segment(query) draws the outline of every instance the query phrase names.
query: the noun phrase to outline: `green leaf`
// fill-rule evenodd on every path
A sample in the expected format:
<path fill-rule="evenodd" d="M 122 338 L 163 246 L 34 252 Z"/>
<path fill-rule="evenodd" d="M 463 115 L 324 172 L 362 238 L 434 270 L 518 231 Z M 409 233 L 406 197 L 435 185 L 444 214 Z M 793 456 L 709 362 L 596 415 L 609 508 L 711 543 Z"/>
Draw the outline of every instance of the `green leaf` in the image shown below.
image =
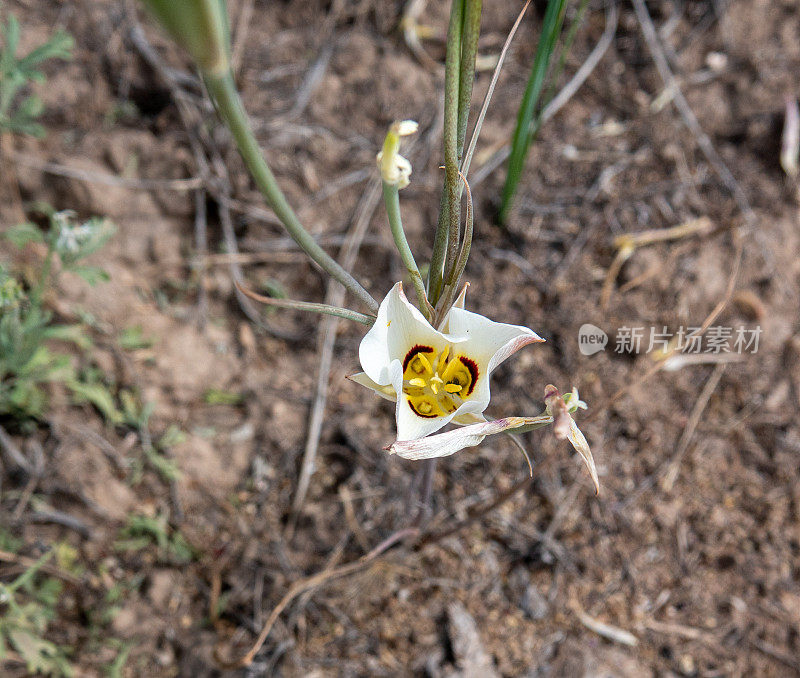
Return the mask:
<path fill-rule="evenodd" d="M 20 31 L 19 23 L 14 15 L 10 15 L 7 22 L 4 32 L 5 44 L 3 50 L 6 53 L 13 59 L 16 53 L 19 41 Z"/>
<path fill-rule="evenodd" d="M 215 388 L 211 388 L 205 392 L 203 398 L 205 403 L 211 405 L 225 405 L 234 406 L 240 404 L 243 400 L 242 394 Z"/>
<path fill-rule="evenodd" d="M 173 482 L 179 480 L 181 476 L 180 470 L 175 462 L 162 455 L 151 446 L 144 446 L 143 450 L 148 461 L 166 482 Z"/>
<path fill-rule="evenodd" d="M 566 8 L 567 0 L 548 0 L 540 38 L 528 82 L 518 112 L 516 127 L 512 139 L 512 146 L 509 158 L 506 179 L 503 191 L 500 217 L 501 223 L 506 223 L 522 173 L 531 142 L 530 130 L 536 112 L 541 102 L 541 95 L 544 87 L 549 65 L 555 49 L 555 45 L 561 32 Z"/>
<path fill-rule="evenodd" d="M 23 134 L 37 138 L 41 138 L 45 136 L 45 129 L 40 123 L 23 118 L 19 118 L 15 117 L 6 124 L 8 130 L 19 134 Z"/>
<path fill-rule="evenodd" d="M 31 119 L 39 117 L 42 113 L 44 109 L 44 105 L 41 99 L 38 96 L 32 95 L 22 100 L 23 101 L 18 105 L 16 115 L 14 116 L 22 119 Z"/>
<path fill-rule="evenodd" d="M 89 350 L 93 345 L 92 339 L 88 335 L 84 326 L 80 324 L 75 324 L 71 325 L 56 325 L 47 327 L 43 332 L 43 337 L 47 339 L 65 341 L 73 343 L 79 348 L 83 350 Z"/>
<path fill-rule="evenodd" d="M 190 562 L 195 559 L 196 555 L 195 551 L 180 532 L 176 532 L 173 536 L 170 545 L 170 550 L 177 561 L 183 563 Z"/>
<path fill-rule="evenodd" d="M 138 430 L 146 428 L 150 418 L 155 408 L 154 403 L 150 402 L 141 403 L 135 394 L 126 389 L 120 389 L 118 394 L 124 416 L 124 422 L 128 425 Z"/>
<path fill-rule="evenodd" d="M 69 270 L 83 279 L 91 286 L 94 286 L 101 282 L 107 282 L 111 279 L 109 275 L 103 268 L 92 266 L 72 266 Z"/>
<path fill-rule="evenodd" d="M 152 337 L 144 337 L 142 325 L 137 325 L 124 329 L 121 333 L 118 340 L 120 347 L 125 350 L 132 351 L 150 348 L 154 345 L 155 341 Z"/>
<path fill-rule="evenodd" d="M 123 678 L 123 671 L 131 651 L 135 646 L 136 642 L 128 642 L 123 644 L 116 657 L 113 663 L 109 665 L 105 668 L 106 675 L 110 678 Z"/>
<path fill-rule="evenodd" d="M 26 629 L 15 628 L 8 631 L 8 639 L 26 663 L 27 670 L 33 674 L 39 673 L 47 675 L 70 677 L 74 675 L 74 671 L 68 662 L 61 648 L 49 641 L 39 637 Z"/>
<path fill-rule="evenodd" d="M 161 449 L 166 449 L 182 443 L 186 441 L 187 437 L 186 433 L 177 426 L 173 424 L 168 427 L 167 431 L 163 434 L 158 443 L 158 447 Z"/>
<path fill-rule="evenodd" d="M 88 401 L 98 409 L 109 422 L 115 425 L 123 423 L 124 417 L 115 404 L 113 397 L 107 387 L 99 383 L 85 383 L 74 380 L 67 384 L 79 401 Z"/>
<path fill-rule="evenodd" d="M 70 34 L 63 31 L 58 31 L 44 44 L 34 49 L 22 59 L 18 63 L 21 70 L 28 70 L 49 59 L 55 59 L 70 60 L 72 57 L 72 52 L 74 45 L 74 39 Z"/>
<path fill-rule="evenodd" d="M 40 243 L 44 242 L 44 236 L 41 230 L 33 223 L 27 222 L 12 227 L 3 233 L 3 237 L 13 244 L 16 248 L 22 248 L 27 244 L 32 242 L 36 243 Z"/>

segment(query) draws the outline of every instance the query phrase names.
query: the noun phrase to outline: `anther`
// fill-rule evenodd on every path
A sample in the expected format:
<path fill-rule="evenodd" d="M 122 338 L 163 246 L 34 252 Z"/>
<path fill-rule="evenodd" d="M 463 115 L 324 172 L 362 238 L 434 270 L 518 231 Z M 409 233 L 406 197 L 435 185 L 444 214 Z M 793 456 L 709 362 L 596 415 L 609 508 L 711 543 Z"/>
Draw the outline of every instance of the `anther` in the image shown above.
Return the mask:
<path fill-rule="evenodd" d="M 428 370 L 432 371 L 431 365 L 427 358 L 421 353 L 418 353 L 416 356 L 420 367 L 424 370 Z"/>
<path fill-rule="evenodd" d="M 437 371 L 443 371 L 448 359 L 450 348 L 448 344 L 441 353 L 439 359 L 438 364 Z"/>
<path fill-rule="evenodd" d="M 449 383 L 444 386 L 445 391 L 448 393 L 457 393 L 461 391 L 463 387 L 456 383 Z"/>

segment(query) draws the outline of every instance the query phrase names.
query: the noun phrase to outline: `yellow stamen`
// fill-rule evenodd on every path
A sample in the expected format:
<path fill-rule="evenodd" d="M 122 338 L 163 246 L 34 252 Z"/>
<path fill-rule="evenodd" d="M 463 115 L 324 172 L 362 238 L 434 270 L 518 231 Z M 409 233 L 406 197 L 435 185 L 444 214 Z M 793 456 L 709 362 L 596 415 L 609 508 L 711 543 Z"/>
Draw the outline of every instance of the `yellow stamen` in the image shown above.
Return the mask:
<path fill-rule="evenodd" d="M 445 348 L 440 355 L 437 367 L 437 372 L 443 371 L 448 359 L 450 348 L 448 344 Z"/>
<path fill-rule="evenodd" d="M 472 389 L 474 378 L 470 368 L 471 360 L 463 356 L 452 357 L 451 347 L 446 345 L 438 355 L 434 348 L 422 347 L 417 348 L 412 359 L 408 362 L 405 370 L 403 391 L 412 410 L 419 416 L 429 418 L 441 417 L 453 412 L 465 401 Z"/>
<path fill-rule="evenodd" d="M 422 353 L 418 353 L 416 356 L 419 365 L 423 371 L 433 371 L 431 365 L 429 361 Z"/>

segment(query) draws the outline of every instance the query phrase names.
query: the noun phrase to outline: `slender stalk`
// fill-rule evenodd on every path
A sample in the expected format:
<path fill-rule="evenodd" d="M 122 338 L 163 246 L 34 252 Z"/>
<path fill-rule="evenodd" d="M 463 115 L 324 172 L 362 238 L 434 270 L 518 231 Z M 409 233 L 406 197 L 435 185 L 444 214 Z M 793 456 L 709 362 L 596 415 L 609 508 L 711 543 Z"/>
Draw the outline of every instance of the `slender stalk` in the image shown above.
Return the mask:
<path fill-rule="evenodd" d="M 455 290 L 464 271 L 469 257 L 473 234 L 473 203 L 470 189 L 462 173 L 461 177 L 464 181 L 467 193 L 467 200 L 464 237 L 459 253 L 458 258 L 454 263 L 453 269 L 449 271 L 446 280 L 448 286 Z"/>
<path fill-rule="evenodd" d="M 461 52 L 461 40 L 464 6 L 464 0 L 453 0 L 447 36 L 445 75 L 444 123 L 443 136 L 444 140 L 445 182 L 434 244 L 434 250 L 430 268 L 428 289 L 430 302 L 435 305 L 441 292 L 442 276 L 456 255 L 458 246 L 460 219 L 458 161 L 459 154 L 458 143 L 458 110 Z"/>
<path fill-rule="evenodd" d="M 430 322 L 431 318 L 431 308 L 426 295 L 424 283 L 412 252 L 407 241 L 402 224 L 399 200 L 399 190 L 397 185 L 383 181 L 383 195 L 391 231 L 402 260 L 412 281 L 421 311 Z"/>
<path fill-rule="evenodd" d="M 549 0 L 544 18 L 542 30 L 528 83 L 519 109 L 517 123 L 513 137 L 505 185 L 503 190 L 500 222 L 506 223 L 512 207 L 514 198 L 530 145 L 531 136 L 530 132 L 535 112 L 540 100 L 550 62 L 563 22 L 567 0 Z"/>
<path fill-rule="evenodd" d="M 361 323 L 371 327 L 375 321 L 375 316 L 368 315 L 340 307 L 327 304 L 286 299 L 272 298 L 261 295 L 243 286 L 237 281 L 234 286 L 244 295 L 254 300 L 267 305 L 282 308 L 312 312 L 333 316 Z"/>
<path fill-rule="evenodd" d="M 579 6 L 562 43 L 558 62 L 550 75 L 548 90 L 543 99 L 543 104 L 540 111 L 537 115 L 529 135 L 530 136 L 529 145 L 534 142 L 544 121 L 544 112 L 554 97 L 558 80 L 564 68 L 567 55 L 573 43 L 584 16 L 588 8 L 589 0 L 580 0 Z"/>
<path fill-rule="evenodd" d="M 341 284 L 374 313 L 377 313 L 378 305 L 371 295 L 343 268 L 328 254 L 319 245 L 302 225 L 277 183 L 262 154 L 251 128 L 231 74 L 213 75 L 205 73 L 204 82 L 221 118 L 231 132 L 243 159 L 261 192 L 290 235 L 307 254 L 324 270 Z"/>
<path fill-rule="evenodd" d="M 428 283 L 427 287 L 429 300 L 434 306 L 440 297 L 443 280 L 443 268 L 447 249 L 448 231 L 447 227 L 448 221 L 448 205 L 446 188 L 443 187 L 440 200 L 440 207 L 428 276 Z"/>
<path fill-rule="evenodd" d="M 464 154 L 461 165 L 461 171 L 465 177 L 468 175 L 472 157 L 474 153 L 486 113 L 494 92 L 495 87 L 498 79 L 512 40 L 531 1 L 527 0 L 514 23 L 506 39 L 502 49 L 480 111 L 474 127 L 469 146 L 466 154 Z"/>
<path fill-rule="evenodd" d="M 467 0 L 463 19 L 461 59 L 459 77 L 458 117 L 457 126 L 457 143 L 459 162 L 462 160 L 470 108 L 473 86 L 475 78 L 475 65 L 481 21 L 482 0 Z"/>
<path fill-rule="evenodd" d="M 458 251 L 460 236 L 460 186 L 458 168 L 461 149 L 458 143 L 458 129 L 462 36 L 464 8 L 465 0 L 453 0 L 453 5 L 447 39 L 445 78 L 444 124 L 445 189 L 447 196 L 447 214 L 448 234 L 446 258 L 444 264 L 445 273 L 452 266 Z"/>

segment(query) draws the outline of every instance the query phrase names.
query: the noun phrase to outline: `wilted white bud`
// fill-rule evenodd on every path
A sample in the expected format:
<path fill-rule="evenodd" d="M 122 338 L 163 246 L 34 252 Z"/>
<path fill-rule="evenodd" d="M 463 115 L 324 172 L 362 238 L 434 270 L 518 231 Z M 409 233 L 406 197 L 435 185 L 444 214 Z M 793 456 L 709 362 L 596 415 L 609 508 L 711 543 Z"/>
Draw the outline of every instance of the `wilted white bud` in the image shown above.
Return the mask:
<path fill-rule="evenodd" d="M 402 136 L 408 136 L 414 134 L 418 131 L 419 126 L 417 122 L 412 120 L 403 120 L 405 121 L 396 122 L 393 126 L 397 135 Z"/>
<path fill-rule="evenodd" d="M 385 138 L 382 150 L 375 156 L 382 180 L 386 183 L 396 185 L 400 190 L 409 184 L 412 171 L 411 163 L 399 153 L 400 137 L 415 134 L 418 129 L 418 124 L 412 120 L 403 120 L 392 124 Z"/>

